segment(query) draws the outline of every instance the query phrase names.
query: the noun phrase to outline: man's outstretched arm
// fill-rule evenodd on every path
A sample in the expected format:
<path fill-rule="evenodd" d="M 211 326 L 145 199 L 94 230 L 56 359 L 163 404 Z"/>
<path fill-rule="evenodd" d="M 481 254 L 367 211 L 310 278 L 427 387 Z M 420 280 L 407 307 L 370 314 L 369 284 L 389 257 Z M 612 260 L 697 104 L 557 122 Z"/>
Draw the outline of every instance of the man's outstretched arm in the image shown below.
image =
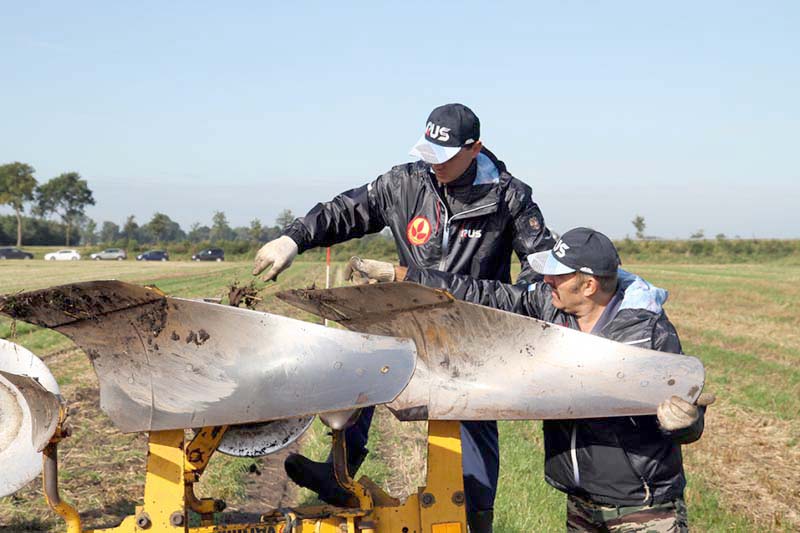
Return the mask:
<path fill-rule="evenodd" d="M 398 179 L 393 170 L 370 183 L 341 193 L 328 202 L 319 203 L 304 216 L 296 219 L 284 229 L 282 236 L 267 243 L 256 254 L 253 275 L 257 275 L 268 268 L 267 274 L 263 277 L 264 281 L 275 280 L 278 274 L 290 266 L 297 254 L 309 249 L 322 246 L 328 246 L 379 231 L 386 226 L 384 213 L 389 209 L 392 201 L 391 193 L 392 187 L 387 183 Z"/>
<path fill-rule="evenodd" d="M 403 267 L 386 262 L 352 257 L 348 265 L 345 277 L 363 282 L 411 281 L 433 288 L 445 289 L 458 299 L 473 303 L 528 316 L 539 317 L 535 302 L 536 290 L 529 291 L 527 287 L 509 284 L 493 280 L 478 280 L 465 275 L 458 275 L 432 269 L 420 268 L 415 266 Z"/>

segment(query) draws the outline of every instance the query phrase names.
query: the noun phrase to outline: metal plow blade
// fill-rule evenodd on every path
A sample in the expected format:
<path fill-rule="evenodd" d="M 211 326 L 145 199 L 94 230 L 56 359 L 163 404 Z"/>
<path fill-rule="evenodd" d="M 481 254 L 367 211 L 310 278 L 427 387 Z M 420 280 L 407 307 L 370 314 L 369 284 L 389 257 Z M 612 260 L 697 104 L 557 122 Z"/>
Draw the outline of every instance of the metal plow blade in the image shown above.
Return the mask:
<path fill-rule="evenodd" d="M 48 391 L 33 378 L 0 370 L 0 466 L 0 496 L 11 494 L 35 478 L 41 470 L 42 466 L 40 452 L 46 445 L 55 432 L 59 418 L 59 401 L 55 394 Z"/>
<path fill-rule="evenodd" d="M 30 351 L 10 341 L 0 339 L 0 496 L 12 493 L 34 479 L 42 471 L 42 455 L 39 451 L 46 445 L 56 429 L 59 415 L 59 386 L 46 365 Z"/>
<path fill-rule="evenodd" d="M 174 429 L 268 421 L 390 402 L 404 388 L 414 371 L 415 349 L 410 340 L 360 334 L 325 327 L 281 316 L 204 302 L 168 297 L 159 291 L 117 281 L 93 281 L 7 296 L 0 299 L 0 312 L 14 318 L 55 329 L 72 339 L 89 356 L 100 383 L 101 407 L 122 432 Z"/>
<path fill-rule="evenodd" d="M 304 310 L 338 322 L 352 331 L 411 338 L 416 343 L 418 354 L 417 368 L 409 385 L 389 406 L 400 419 L 490 420 L 501 419 L 561 419 L 654 414 L 659 403 L 673 394 L 694 402 L 703 388 L 704 370 L 700 361 L 694 357 L 664 353 L 625 345 L 534 319 L 456 300 L 449 293 L 410 283 L 386 283 L 321 290 L 296 290 L 280 293 L 278 297 Z"/>

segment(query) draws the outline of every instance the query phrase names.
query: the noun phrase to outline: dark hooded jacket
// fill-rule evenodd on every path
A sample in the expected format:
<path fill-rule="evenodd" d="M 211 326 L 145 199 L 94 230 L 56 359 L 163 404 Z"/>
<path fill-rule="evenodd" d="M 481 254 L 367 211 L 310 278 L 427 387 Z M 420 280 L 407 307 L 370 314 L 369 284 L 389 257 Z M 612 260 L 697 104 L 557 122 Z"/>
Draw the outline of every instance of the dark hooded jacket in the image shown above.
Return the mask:
<path fill-rule="evenodd" d="M 660 427 L 656 416 L 644 416 L 545 421 L 543 425 L 545 444 L 545 477 L 549 484 L 566 493 L 581 496 L 602 504 L 624 506 L 664 503 L 682 496 L 686 482 L 682 465 L 681 445 L 700 439 L 703 429 L 703 407 L 698 422 L 684 430 L 669 432 Z M 593 334 L 623 343 L 673 353 L 682 353 L 677 333 L 661 307 L 662 300 L 666 300 L 666 291 L 651 287 L 642 280 L 626 273 L 626 277 L 607 310 Z M 493 281 L 483 281 L 432 270 L 410 268 L 405 279 L 431 287 L 446 289 L 459 299 L 536 318 L 574 329 L 579 329 L 576 316 L 564 313 L 553 306 L 550 286 L 541 282 L 527 287 L 509 285 Z M 635 293 L 643 287 L 661 294 L 650 298 Z"/>
<path fill-rule="evenodd" d="M 468 275 L 480 279 L 491 279 L 509 282 L 512 250 L 524 266 L 519 280 L 529 281 L 535 276 L 524 260 L 529 253 L 551 248 L 554 242 L 537 205 L 532 198 L 531 188 L 508 173 L 504 164 L 484 148 L 466 173 L 453 183 L 441 187 L 436 181 L 429 164 L 418 161 L 397 166 L 368 184 L 342 193 L 329 202 L 317 204 L 306 216 L 295 220 L 282 232 L 297 243 L 300 252 L 316 247 L 328 246 L 389 228 L 394 238 L 401 266 L 413 265 Z"/>

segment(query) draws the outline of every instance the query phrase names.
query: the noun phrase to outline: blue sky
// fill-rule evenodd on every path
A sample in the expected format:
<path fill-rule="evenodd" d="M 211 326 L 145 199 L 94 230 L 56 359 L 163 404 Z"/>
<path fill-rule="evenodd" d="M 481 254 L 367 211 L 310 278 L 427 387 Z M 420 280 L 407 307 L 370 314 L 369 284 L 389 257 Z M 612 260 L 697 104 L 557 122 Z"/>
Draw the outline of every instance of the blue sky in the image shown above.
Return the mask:
<path fill-rule="evenodd" d="M 270 224 L 283 207 L 300 214 L 341 191 L 362 184 L 409 158 L 407 151 L 421 134 L 428 112 L 439 104 L 458 101 L 469 105 L 481 119 L 483 140 L 517 177 L 531 185 L 549 225 L 559 231 L 587 224 L 618 238 L 634 232 L 630 222 L 637 213 L 645 217 L 648 235 L 683 238 L 701 227 L 709 235 L 800 238 L 800 2 L 669 2 L 405 2 L 401 3 L 261 2 L 48 2 L 14 2 L 3 6 L 0 39 L 0 163 L 20 160 L 34 165 L 40 182 L 73 169 L 87 179 L 98 203 L 87 211 L 94 220 L 121 223 L 131 213 L 143 224 L 157 211 L 165 212 L 187 229 L 192 222 L 209 223 L 213 210 L 224 210 L 233 225 L 247 225 L 255 216 Z"/>

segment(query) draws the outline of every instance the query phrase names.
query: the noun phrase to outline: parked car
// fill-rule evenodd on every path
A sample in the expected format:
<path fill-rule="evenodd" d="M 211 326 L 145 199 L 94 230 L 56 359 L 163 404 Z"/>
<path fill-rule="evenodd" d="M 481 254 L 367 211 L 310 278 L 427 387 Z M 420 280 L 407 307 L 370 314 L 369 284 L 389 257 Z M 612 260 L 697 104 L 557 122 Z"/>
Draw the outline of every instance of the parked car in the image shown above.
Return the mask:
<path fill-rule="evenodd" d="M 26 252 L 14 247 L 0 247 L 0 260 L 11 259 L 33 259 L 33 253 Z"/>
<path fill-rule="evenodd" d="M 208 248 L 210 249 L 205 249 L 192 256 L 192 261 L 218 261 L 216 262 L 224 261 L 224 250 L 217 248 Z"/>
<path fill-rule="evenodd" d="M 56 252 L 52 252 L 45 255 L 44 259 L 49 261 L 58 260 L 81 260 L 81 255 L 77 250 L 71 249 L 63 249 Z"/>
<path fill-rule="evenodd" d="M 138 255 L 136 258 L 137 261 L 169 261 L 169 256 L 167 251 L 159 250 L 150 250 Z"/>
<path fill-rule="evenodd" d="M 126 250 L 122 249 L 114 248 L 110 248 L 102 251 L 91 254 L 90 258 L 94 260 L 123 260 L 127 259 L 127 255 Z"/>

